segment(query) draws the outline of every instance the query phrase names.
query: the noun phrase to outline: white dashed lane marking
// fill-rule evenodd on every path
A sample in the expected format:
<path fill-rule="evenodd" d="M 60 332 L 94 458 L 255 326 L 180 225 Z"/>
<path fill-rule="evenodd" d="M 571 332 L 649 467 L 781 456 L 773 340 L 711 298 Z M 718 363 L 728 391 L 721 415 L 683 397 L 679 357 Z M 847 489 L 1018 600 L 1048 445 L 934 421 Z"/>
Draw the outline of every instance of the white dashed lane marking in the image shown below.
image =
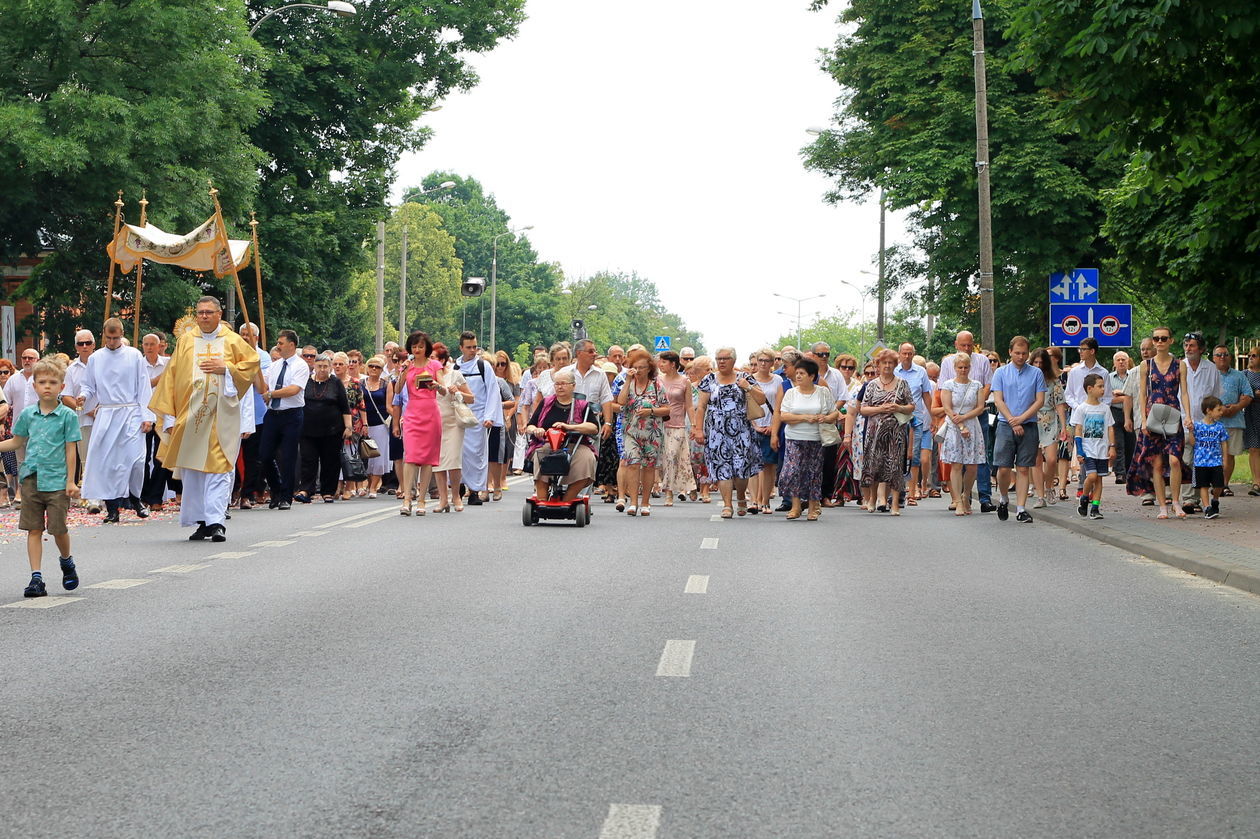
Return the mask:
<path fill-rule="evenodd" d="M 659 662 L 657 672 L 657 677 L 689 677 L 696 643 L 694 640 L 667 640 Z"/>
<path fill-rule="evenodd" d="M 125 589 L 145 584 L 152 581 L 148 579 L 114 579 L 85 586 L 85 588 L 98 589 Z"/>
<path fill-rule="evenodd" d="M 228 551 L 214 554 L 207 557 L 209 559 L 238 559 L 256 555 L 257 551 Z"/>
<path fill-rule="evenodd" d="M 709 582 L 709 575 L 690 575 L 686 584 L 685 593 L 706 594 Z"/>
<path fill-rule="evenodd" d="M 703 539 L 700 545 L 700 549 L 717 549 L 719 541 L 719 538 L 715 537 L 708 537 Z"/>
<path fill-rule="evenodd" d="M 179 565 L 173 565 L 153 570 L 148 573 L 188 573 L 210 567 L 206 564 L 183 564 Z"/>
<path fill-rule="evenodd" d="M 293 544 L 298 540 L 267 540 L 254 543 L 249 547 L 281 547 Z"/>
<path fill-rule="evenodd" d="M 711 515 L 709 519 L 712 522 L 722 521 L 723 520 L 720 514 L 718 515 Z"/>
<path fill-rule="evenodd" d="M 378 515 L 380 512 L 379 508 L 369 511 L 315 526 L 319 530 L 324 530 L 358 520 L 370 516 Z"/>
<path fill-rule="evenodd" d="M 370 525 L 387 519 L 391 517 L 399 517 L 399 512 L 395 509 L 390 509 L 382 512 L 377 510 L 374 518 L 369 518 L 349 524 L 344 525 L 347 528 L 357 528 Z"/>
<path fill-rule="evenodd" d="M 315 537 L 326 535 L 326 531 L 320 530 L 310 530 L 308 531 L 301 531 L 293 533 L 287 535 L 288 538 Z"/>
<path fill-rule="evenodd" d="M 5 608 L 13 608 L 46 609 L 81 601 L 83 597 L 59 596 L 47 596 L 43 597 L 31 598 L 9 604 L 5 604 Z"/>
<path fill-rule="evenodd" d="M 655 839 L 659 827 L 662 807 L 653 805 L 610 804 L 608 813 L 599 835 L 599 839 Z"/>

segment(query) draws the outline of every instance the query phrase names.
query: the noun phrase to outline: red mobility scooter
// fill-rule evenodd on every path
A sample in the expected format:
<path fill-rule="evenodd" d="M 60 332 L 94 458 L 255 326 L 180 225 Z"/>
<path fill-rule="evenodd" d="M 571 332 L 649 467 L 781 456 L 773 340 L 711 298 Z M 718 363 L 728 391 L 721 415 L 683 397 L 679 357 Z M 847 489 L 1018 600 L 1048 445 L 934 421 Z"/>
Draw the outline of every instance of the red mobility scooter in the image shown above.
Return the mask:
<path fill-rule="evenodd" d="M 570 468 L 572 453 L 576 446 L 581 445 L 582 434 L 568 433 L 556 427 L 546 430 L 546 437 L 552 451 L 540 460 L 538 477 L 548 481 L 548 492 L 546 498 L 538 498 L 536 494 L 526 499 L 522 513 L 522 522 L 524 526 L 536 525 L 541 520 L 562 520 L 573 521 L 577 527 L 584 527 L 590 522 L 591 510 L 589 501 L 590 487 L 585 487 L 578 496 L 570 501 L 565 499 L 567 487 L 563 482 Z"/>

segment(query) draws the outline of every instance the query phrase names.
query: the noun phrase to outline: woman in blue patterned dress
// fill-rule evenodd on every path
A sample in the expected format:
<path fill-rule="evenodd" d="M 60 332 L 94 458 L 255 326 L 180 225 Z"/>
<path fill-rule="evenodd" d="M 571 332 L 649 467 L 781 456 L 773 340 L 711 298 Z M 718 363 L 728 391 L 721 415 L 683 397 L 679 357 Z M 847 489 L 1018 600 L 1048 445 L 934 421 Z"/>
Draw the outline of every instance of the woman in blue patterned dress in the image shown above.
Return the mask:
<path fill-rule="evenodd" d="M 704 377 L 698 385 L 699 399 L 696 411 L 704 424 L 692 432 L 696 441 L 705 445 L 705 457 L 710 480 L 716 481 L 723 501 L 722 519 L 731 519 L 733 514 L 732 489 L 737 496 L 740 516 L 747 514 L 747 480 L 761 470 L 760 446 L 754 441 L 752 428 L 747 416 L 746 400 L 751 398 L 766 410 L 766 398 L 749 373 L 736 373 L 734 348 L 724 347 L 716 351 L 717 371 Z"/>

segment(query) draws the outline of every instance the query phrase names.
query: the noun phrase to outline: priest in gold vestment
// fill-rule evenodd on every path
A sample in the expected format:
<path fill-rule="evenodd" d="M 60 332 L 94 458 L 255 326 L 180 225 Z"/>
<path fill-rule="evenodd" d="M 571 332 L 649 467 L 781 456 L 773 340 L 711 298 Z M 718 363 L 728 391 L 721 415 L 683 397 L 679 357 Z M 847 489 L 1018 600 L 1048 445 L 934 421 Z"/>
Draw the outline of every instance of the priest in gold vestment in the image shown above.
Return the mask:
<path fill-rule="evenodd" d="M 216 297 L 200 297 L 195 308 L 196 326 L 178 337 L 177 348 L 148 405 L 154 413 L 163 416 L 162 428 L 169 432 L 157 455 L 165 467 L 179 471 L 184 486 L 180 516 L 182 526 L 198 525 L 190 540 L 225 541 L 226 535 L 225 520 L 241 438 L 240 394 L 245 393 L 259 371 L 259 354 L 221 321 L 222 309 Z"/>

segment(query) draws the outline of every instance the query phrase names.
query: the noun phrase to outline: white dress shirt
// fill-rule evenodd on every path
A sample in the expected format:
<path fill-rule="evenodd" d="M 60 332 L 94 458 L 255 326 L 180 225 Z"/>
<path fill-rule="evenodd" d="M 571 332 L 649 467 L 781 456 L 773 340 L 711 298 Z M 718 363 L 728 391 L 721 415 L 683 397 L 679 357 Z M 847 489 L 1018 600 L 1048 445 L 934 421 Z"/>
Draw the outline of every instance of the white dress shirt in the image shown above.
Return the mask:
<path fill-rule="evenodd" d="M 295 395 L 280 398 L 278 407 L 273 407 L 273 402 L 268 399 L 267 406 L 269 410 L 287 410 L 304 407 L 305 401 L 305 387 L 310 377 L 310 369 L 306 362 L 295 353 L 292 357 L 274 360 L 264 373 L 269 391 L 295 385 L 299 388 Z M 282 384 L 276 384 L 282 371 L 284 371 L 284 380 Z"/>

